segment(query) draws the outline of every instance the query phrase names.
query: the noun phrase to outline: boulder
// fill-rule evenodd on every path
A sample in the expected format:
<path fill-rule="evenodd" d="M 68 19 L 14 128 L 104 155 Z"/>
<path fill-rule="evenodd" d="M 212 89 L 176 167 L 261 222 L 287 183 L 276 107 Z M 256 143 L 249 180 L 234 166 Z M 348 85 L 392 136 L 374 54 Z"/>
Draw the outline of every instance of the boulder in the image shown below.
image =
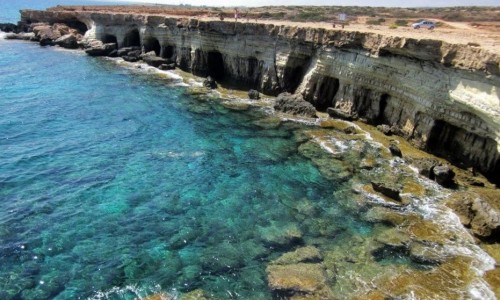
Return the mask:
<path fill-rule="evenodd" d="M 400 192 L 401 194 L 402 189 L 403 188 L 399 185 L 391 183 L 387 183 L 372 181 L 371 184 L 374 190 L 392 199 L 397 201 L 401 201 Z"/>
<path fill-rule="evenodd" d="M 395 141 L 391 141 L 389 145 L 389 150 L 393 156 L 402 157 L 402 153 L 397 144 Z"/>
<path fill-rule="evenodd" d="M 64 48 L 73 49 L 79 48 L 78 47 L 78 40 L 77 36 L 71 33 L 69 33 L 60 37 L 54 41 L 54 44 L 58 45 Z"/>
<path fill-rule="evenodd" d="M 383 133 L 388 136 L 392 135 L 391 127 L 389 125 L 383 124 L 382 125 L 378 125 L 376 128 Z"/>
<path fill-rule="evenodd" d="M 176 68 L 176 64 L 174 63 L 170 63 L 172 64 L 163 64 L 159 66 L 159 69 L 164 70 L 172 70 Z"/>
<path fill-rule="evenodd" d="M 132 55 L 133 56 L 138 56 L 141 54 L 141 50 L 140 47 L 134 46 L 132 47 L 124 47 L 117 50 L 117 56 L 121 57 L 124 56 L 128 55 L 131 56 L 131 53 L 132 52 L 134 52 L 134 54 L 138 52 L 138 54 L 136 55 Z"/>
<path fill-rule="evenodd" d="M 251 89 L 248 91 L 248 95 L 249 99 L 257 100 L 260 99 L 260 94 L 257 90 Z"/>
<path fill-rule="evenodd" d="M 344 133 L 349 134 L 356 134 L 357 132 L 355 126 L 349 126 L 343 129 L 343 131 Z"/>
<path fill-rule="evenodd" d="M 85 49 L 85 51 L 88 55 L 93 56 L 106 56 L 114 50 L 116 49 L 116 44 L 114 43 L 107 43 L 105 44 L 100 41 L 96 40 L 94 41 L 93 41 L 89 44 L 89 48 Z"/>
<path fill-rule="evenodd" d="M 280 93 L 277 98 L 274 107 L 275 110 L 295 115 L 299 115 L 316 118 L 316 110 L 312 104 L 304 100 L 301 95 L 293 95 L 289 93 Z"/>
<path fill-rule="evenodd" d="M 124 56 L 122 57 L 125 61 L 130 62 L 135 62 L 139 61 L 139 58 L 135 56 Z"/>
<path fill-rule="evenodd" d="M 158 68 L 160 65 L 170 63 L 165 59 L 157 56 L 149 55 L 145 55 L 141 57 L 145 63 L 151 66 Z"/>
<path fill-rule="evenodd" d="M 454 171 L 451 169 L 449 165 L 437 165 L 439 166 L 435 166 L 432 170 L 433 177 L 436 182 L 444 187 L 453 187 L 454 185 L 454 180 L 453 180 L 455 175 Z"/>
<path fill-rule="evenodd" d="M 206 88 L 211 89 L 216 89 L 218 85 L 217 84 L 215 80 L 210 76 L 208 76 L 203 82 L 203 84 Z"/>
<path fill-rule="evenodd" d="M 335 108 L 329 107 L 327 110 L 328 115 L 333 118 L 340 119 L 344 120 L 351 121 L 356 119 L 356 117 L 351 114 Z"/>

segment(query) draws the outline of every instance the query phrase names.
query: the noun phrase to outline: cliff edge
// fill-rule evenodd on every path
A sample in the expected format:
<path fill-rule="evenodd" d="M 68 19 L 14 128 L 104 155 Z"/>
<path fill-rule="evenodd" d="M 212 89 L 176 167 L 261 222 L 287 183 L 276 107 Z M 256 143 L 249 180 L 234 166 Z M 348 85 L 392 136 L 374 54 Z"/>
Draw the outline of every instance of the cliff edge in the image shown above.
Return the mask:
<path fill-rule="evenodd" d="M 412 38 L 367 32 L 349 31 L 255 23 L 231 22 L 169 16 L 96 12 L 81 10 L 49 10 L 45 11 L 25 10 L 21 12 L 21 25 L 43 22 L 51 24 L 62 23 L 81 31 L 87 41 L 98 40 L 118 47 L 141 47 L 143 52 L 152 52 L 184 70 L 200 76 L 211 76 L 220 82 L 233 83 L 271 95 L 286 92 L 299 94 L 321 112 L 331 108 L 358 117 L 373 125 L 385 124 L 394 127 L 417 147 L 442 156 L 483 173 L 493 182 L 500 184 L 500 58 L 497 53 L 472 45 L 448 43 L 440 40 Z"/>

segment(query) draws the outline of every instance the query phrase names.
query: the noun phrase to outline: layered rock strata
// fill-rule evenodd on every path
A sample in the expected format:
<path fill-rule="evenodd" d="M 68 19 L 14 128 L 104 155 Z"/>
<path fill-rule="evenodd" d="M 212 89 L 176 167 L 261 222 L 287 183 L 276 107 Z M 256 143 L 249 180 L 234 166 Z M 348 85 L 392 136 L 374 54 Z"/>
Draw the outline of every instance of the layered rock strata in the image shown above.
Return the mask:
<path fill-rule="evenodd" d="M 144 52 L 154 51 L 157 56 L 175 62 L 178 67 L 197 75 L 210 76 L 219 82 L 237 84 L 242 87 L 255 89 L 265 94 L 274 95 L 284 92 L 299 94 L 321 112 L 330 107 L 375 125 L 386 124 L 395 128 L 418 147 L 461 163 L 483 173 L 494 182 L 500 183 L 500 109 L 499 90 L 500 86 L 499 55 L 477 47 L 447 43 L 442 41 L 413 39 L 367 33 L 246 23 L 240 23 L 159 16 L 77 11 L 40 11 L 26 10 L 21 13 L 21 26 L 36 22 L 61 23 L 85 32 L 85 40 L 97 39 L 106 44 L 114 43 L 118 48 L 140 46 Z"/>

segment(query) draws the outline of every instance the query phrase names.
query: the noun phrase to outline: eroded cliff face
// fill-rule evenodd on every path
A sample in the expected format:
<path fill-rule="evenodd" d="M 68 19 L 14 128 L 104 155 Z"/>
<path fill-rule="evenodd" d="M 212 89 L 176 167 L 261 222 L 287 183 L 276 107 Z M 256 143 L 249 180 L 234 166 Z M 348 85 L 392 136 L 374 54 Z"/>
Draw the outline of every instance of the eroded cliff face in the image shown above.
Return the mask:
<path fill-rule="evenodd" d="M 365 119 L 368 123 L 396 125 L 404 135 L 418 147 L 461 162 L 466 166 L 473 166 L 495 182 L 500 183 L 500 86 L 499 55 L 477 47 L 449 44 L 441 41 L 411 39 L 366 33 L 248 23 L 239 23 L 144 15 L 94 13 L 82 11 L 63 12 L 57 11 L 29 11 L 22 11 L 22 23 L 46 22 L 51 23 L 62 23 L 87 29 L 85 38 L 115 43 L 120 47 L 141 46 L 145 52 L 155 51 L 158 56 L 174 60 L 179 67 L 200 76 L 211 76 L 220 81 L 258 90 L 266 94 L 275 95 L 284 91 L 301 94 L 319 110 L 333 107 Z"/>

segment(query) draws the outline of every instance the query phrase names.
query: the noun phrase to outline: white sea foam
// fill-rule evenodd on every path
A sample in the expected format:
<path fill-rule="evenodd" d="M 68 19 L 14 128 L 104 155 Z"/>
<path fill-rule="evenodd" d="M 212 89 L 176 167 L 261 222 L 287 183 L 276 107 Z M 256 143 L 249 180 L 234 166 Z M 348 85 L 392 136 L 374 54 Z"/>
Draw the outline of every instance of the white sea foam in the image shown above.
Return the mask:
<path fill-rule="evenodd" d="M 0 31 L 0 40 L 2 40 L 6 38 L 4 37 L 8 34 L 6 32 Z"/>

